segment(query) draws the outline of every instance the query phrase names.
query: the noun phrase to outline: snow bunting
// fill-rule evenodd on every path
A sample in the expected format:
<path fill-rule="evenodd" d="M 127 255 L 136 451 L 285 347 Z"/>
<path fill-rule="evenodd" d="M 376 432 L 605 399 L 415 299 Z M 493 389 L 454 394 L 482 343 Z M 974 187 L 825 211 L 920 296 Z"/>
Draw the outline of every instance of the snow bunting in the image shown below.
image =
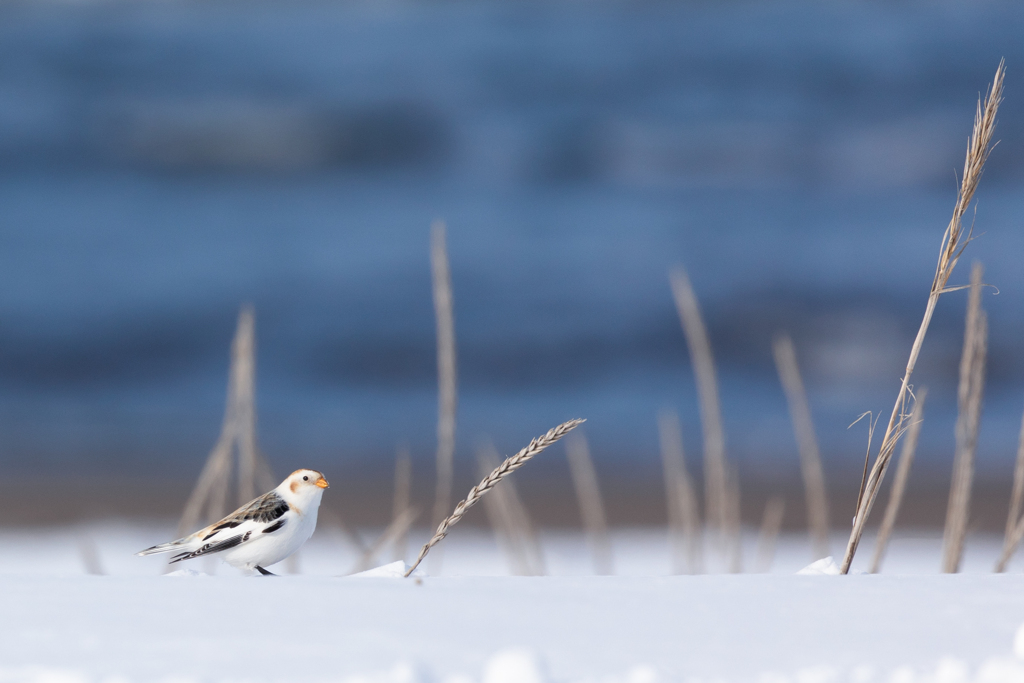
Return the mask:
<path fill-rule="evenodd" d="M 183 538 L 138 552 L 138 556 L 172 552 L 179 552 L 169 560 L 173 563 L 215 553 L 223 553 L 222 559 L 233 566 L 250 572 L 254 569 L 264 575 L 274 575 L 264 568 L 283 560 L 296 551 L 313 533 L 323 492 L 329 485 L 321 473 L 313 470 L 301 469 L 292 473 L 276 488 L 235 511 L 220 521 Z"/>

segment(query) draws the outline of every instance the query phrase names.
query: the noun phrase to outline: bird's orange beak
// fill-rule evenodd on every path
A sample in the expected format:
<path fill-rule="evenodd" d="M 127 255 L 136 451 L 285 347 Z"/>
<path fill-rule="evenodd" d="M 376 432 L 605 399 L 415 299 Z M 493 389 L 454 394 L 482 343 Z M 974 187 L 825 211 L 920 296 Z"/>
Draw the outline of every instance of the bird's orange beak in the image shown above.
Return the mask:
<path fill-rule="evenodd" d="M 315 483 L 316 486 L 320 488 L 325 489 L 329 488 L 329 483 L 325 478 L 321 476 Z"/>

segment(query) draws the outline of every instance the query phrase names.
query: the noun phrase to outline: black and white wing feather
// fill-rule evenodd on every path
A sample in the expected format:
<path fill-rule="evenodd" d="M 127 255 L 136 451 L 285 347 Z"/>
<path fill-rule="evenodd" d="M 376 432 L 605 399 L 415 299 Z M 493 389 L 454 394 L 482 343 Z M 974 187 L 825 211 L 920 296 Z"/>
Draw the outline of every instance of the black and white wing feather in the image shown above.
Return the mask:
<path fill-rule="evenodd" d="M 288 503 L 274 490 L 259 497 L 238 509 L 223 519 L 191 535 L 174 541 L 149 548 L 138 553 L 139 556 L 178 551 L 170 561 L 171 563 L 224 551 L 237 547 L 251 540 L 258 535 L 274 533 L 283 528 L 288 522 L 284 517 L 291 509 Z"/>

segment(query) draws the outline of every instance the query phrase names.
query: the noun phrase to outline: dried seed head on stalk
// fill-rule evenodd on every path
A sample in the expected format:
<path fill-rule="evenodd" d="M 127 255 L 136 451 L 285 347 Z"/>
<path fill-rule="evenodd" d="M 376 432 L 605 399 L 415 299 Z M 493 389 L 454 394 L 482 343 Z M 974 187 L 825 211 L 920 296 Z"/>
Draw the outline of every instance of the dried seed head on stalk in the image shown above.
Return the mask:
<path fill-rule="evenodd" d="M 469 509 L 477 503 L 483 495 L 492 489 L 504 478 L 521 467 L 528 461 L 545 449 L 556 442 L 586 420 L 574 419 L 553 428 L 543 435 L 532 439 L 528 446 L 506 460 L 479 483 L 470 490 L 466 498 L 457 504 L 452 514 L 441 522 L 434 535 L 422 548 L 415 563 L 411 566 L 404 576 L 409 577 L 423 560 L 431 548 L 446 537 L 451 527 L 459 521 Z"/>
<path fill-rule="evenodd" d="M 968 144 L 964 168 L 952 217 L 943 237 L 931 292 L 935 295 L 946 292 L 947 281 L 967 245 L 972 240 L 973 224 L 964 235 L 962 222 L 976 191 L 986 162 L 994 145 L 991 141 L 995 129 L 997 109 L 1002 101 L 1003 80 L 1005 72 L 1004 60 L 999 65 L 989 93 L 984 102 L 979 98 L 972 134 Z"/>
<path fill-rule="evenodd" d="M 961 288 L 946 288 L 948 280 L 971 237 L 971 228 L 965 236 L 962 221 L 980 180 L 984 164 L 991 151 L 998 107 L 1001 101 L 1005 67 L 1001 60 L 987 96 L 977 106 L 974 125 L 965 160 L 964 172 L 960 184 L 952 218 L 943 235 L 938 262 L 925 312 L 913 344 L 899 392 L 877 456 L 868 477 L 863 496 L 859 499 L 853 527 L 841 568 L 842 573 L 848 573 L 873 504 L 899 439 L 906 430 L 909 417 L 908 405 L 911 399 L 910 380 L 939 297 L 943 293 Z"/>

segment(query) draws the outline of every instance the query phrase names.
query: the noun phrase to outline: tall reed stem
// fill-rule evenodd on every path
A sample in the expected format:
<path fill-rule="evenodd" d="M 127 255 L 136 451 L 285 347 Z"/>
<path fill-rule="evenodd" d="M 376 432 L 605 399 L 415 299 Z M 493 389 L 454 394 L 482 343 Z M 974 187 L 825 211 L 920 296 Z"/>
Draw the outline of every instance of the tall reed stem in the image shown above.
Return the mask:
<path fill-rule="evenodd" d="M 666 491 L 667 508 L 672 549 L 672 571 L 676 574 L 698 574 L 703 572 L 703 557 L 698 502 L 693 483 L 686 467 L 679 417 L 674 412 L 665 411 L 659 415 L 659 431 Z"/>
<path fill-rule="evenodd" d="M 801 462 L 801 469 L 805 486 L 809 528 L 815 560 L 830 555 L 828 538 L 829 530 L 827 491 L 824 478 L 820 452 L 805 390 L 792 341 L 788 335 L 782 334 L 775 338 L 773 347 L 776 364 L 788 404 Z"/>
<path fill-rule="evenodd" d="M 1022 418 L 1010 505 L 1007 521 L 1002 552 L 994 571 L 998 573 L 1004 572 L 1024 533 L 1024 519 L 1021 514 L 1024 503 L 1024 418 Z"/>
<path fill-rule="evenodd" d="M 232 457 L 235 444 L 239 444 L 239 497 L 250 494 L 239 503 L 244 504 L 255 497 L 254 482 L 260 464 L 255 443 L 255 409 L 254 405 L 255 371 L 254 352 L 255 348 L 254 313 L 250 305 L 241 308 L 231 350 L 231 360 L 223 420 L 220 435 L 203 468 L 183 512 L 178 528 L 178 535 L 183 536 L 192 531 L 203 518 L 215 522 L 227 513 L 227 498 L 233 466 Z"/>
<path fill-rule="evenodd" d="M 433 286 L 433 294 L 436 322 L 438 379 L 438 411 L 436 464 L 437 476 L 433 519 L 433 523 L 440 524 L 449 508 L 454 475 L 454 458 L 457 404 L 457 369 L 451 277 L 446 240 L 446 227 L 443 221 L 438 220 L 433 223 L 431 233 L 431 255 Z M 440 570 L 440 556 L 434 559 L 436 571 Z"/>
<path fill-rule="evenodd" d="M 611 575 L 614 571 L 613 556 L 604 504 L 596 472 L 587 443 L 580 432 L 566 440 L 566 450 L 584 529 L 590 545 L 595 573 L 599 575 Z"/>
<path fill-rule="evenodd" d="M 411 490 L 412 464 L 410 454 L 407 447 L 399 447 L 396 457 L 392 520 L 392 524 L 403 516 L 411 506 Z M 395 535 L 392 552 L 394 561 L 405 560 L 407 548 L 407 535 L 404 529 Z"/>
<path fill-rule="evenodd" d="M 1004 64 L 1001 60 L 988 94 L 983 103 L 979 100 L 976 110 L 974 127 L 966 156 L 964 169 L 952 217 L 943 235 L 937 265 L 924 315 L 913 344 L 898 394 L 877 455 L 858 503 L 853 525 L 841 568 L 841 573 L 848 573 L 876 497 L 899 439 L 905 431 L 908 417 L 907 405 L 911 394 L 910 381 L 925 337 L 940 295 L 948 291 L 947 282 L 972 235 L 972 229 L 963 230 L 962 220 L 972 200 L 981 177 L 984 164 L 991 151 L 997 111 L 1002 98 Z"/>
<path fill-rule="evenodd" d="M 539 542 L 525 508 L 516 491 L 513 479 L 507 478 L 500 486 L 496 486 L 491 495 L 484 500 L 484 506 L 499 542 L 503 547 L 509 559 L 513 574 L 521 576 L 541 576 L 545 574 L 543 555 Z M 478 460 L 481 476 L 485 476 L 499 465 L 499 456 L 492 446 L 488 445 L 478 451 Z"/>
<path fill-rule="evenodd" d="M 757 560 L 756 571 L 763 573 L 769 573 L 774 560 L 775 550 L 785 511 L 785 500 L 779 496 L 773 496 L 767 501 L 763 515 L 757 546 Z"/>
<path fill-rule="evenodd" d="M 984 382 L 984 374 L 987 346 L 987 317 L 981 306 L 981 293 L 983 269 L 979 263 L 975 263 L 972 272 L 970 293 L 965 326 L 965 336 L 960 369 L 960 380 L 958 390 L 958 418 L 956 428 L 956 451 L 944 539 L 943 572 L 948 573 L 958 572 L 962 559 L 970 509 L 970 502 Z"/>
<path fill-rule="evenodd" d="M 704 444 L 706 515 L 707 524 L 717 531 L 728 555 L 730 566 L 738 566 L 740 553 L 737 536 L 734 540 L 730 528 L 730 519 L 738 516 L 738 511 L 732 511 L 730 506 L 738 504 L 738 495 L 732 495 L 729 490 L 729 472 L 725 449 L 725 441 L 716 371 L 710 342 L 699 304 L 687 274 L 680 266 L 670 273 L 671 287 L 689 349 L 697 386 Z"/>

